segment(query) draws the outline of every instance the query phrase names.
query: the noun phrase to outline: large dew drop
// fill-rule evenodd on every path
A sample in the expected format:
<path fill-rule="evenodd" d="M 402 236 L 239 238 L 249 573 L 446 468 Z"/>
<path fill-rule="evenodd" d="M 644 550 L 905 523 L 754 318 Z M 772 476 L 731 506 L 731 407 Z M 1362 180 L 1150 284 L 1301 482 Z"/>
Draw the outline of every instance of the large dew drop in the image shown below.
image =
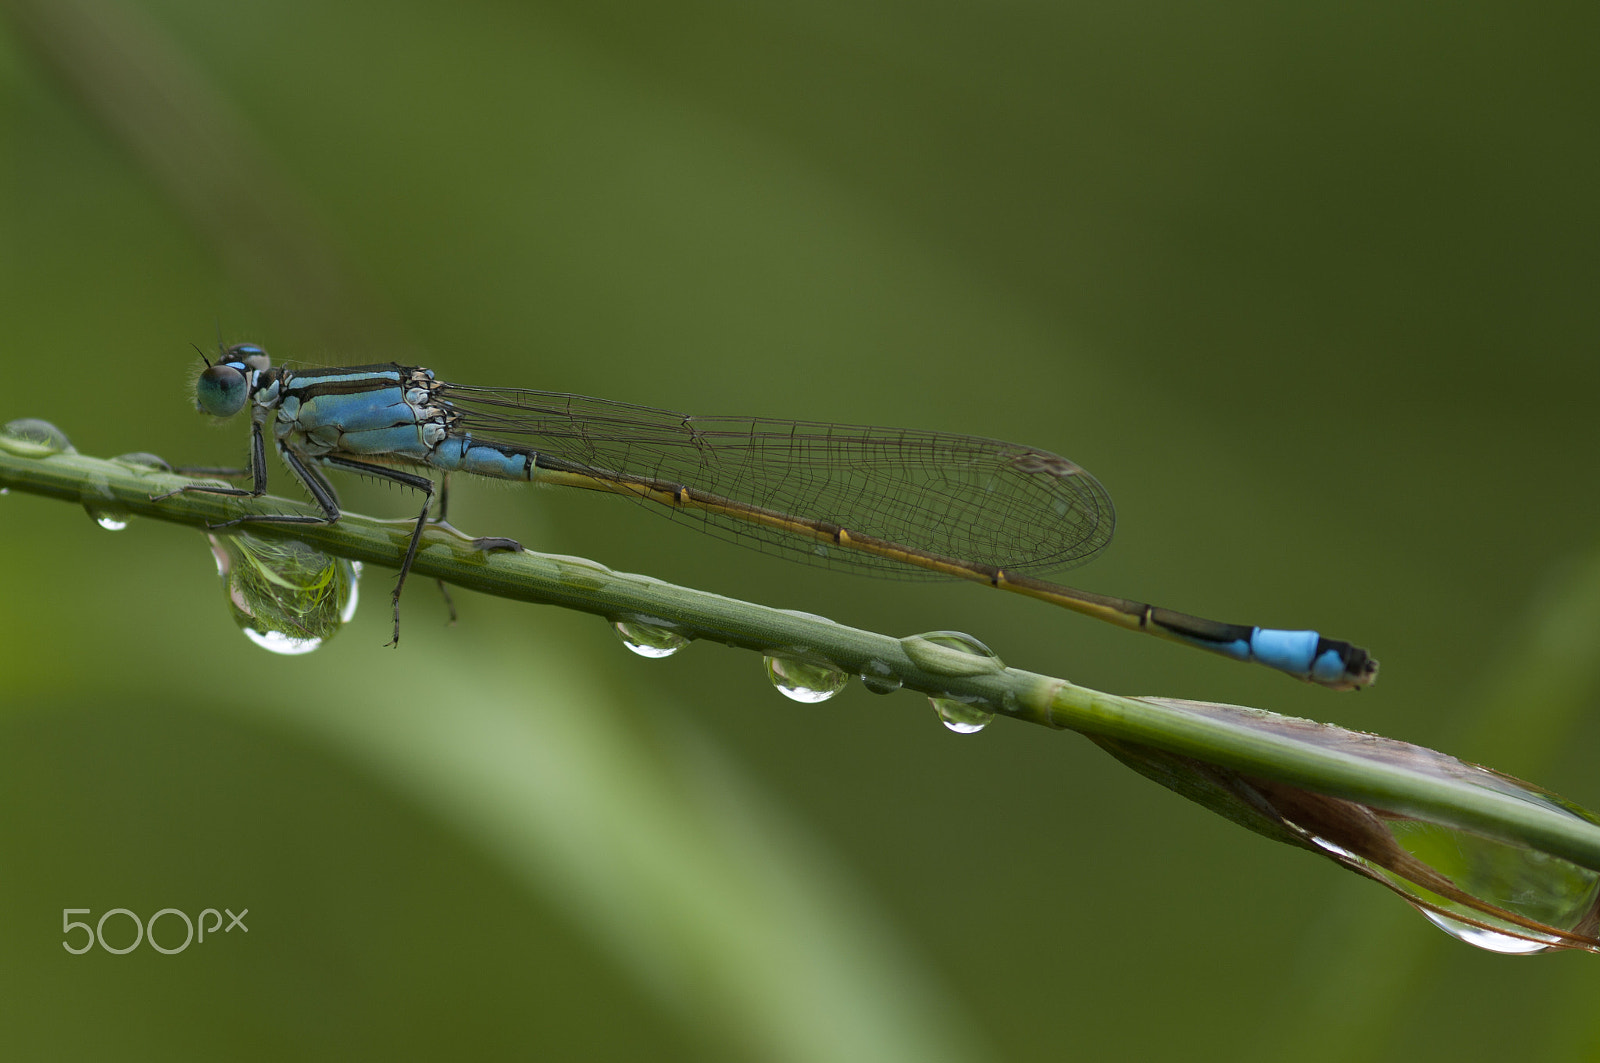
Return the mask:
<path fill-rule="evenodd" d="M 1422 913 L 1446 932 L 1470 944 L 1501 953 L 1534 953 L 1563 944 L 1564 935 L 1574 932 L 1592 937 L 1596 933 L 1597 906 L 1600 902 L 1600 873 L 1548 853 L 1488 838 L 1441 824 L 1397 817 L 1386 824 L 1402 848 L 1440 874 L 1451 888 L 1435 892 L 1412 881 L 1403 883 L 1418 900 L 1428 905 Z M 1492 907 L 1513 918 L 1499 918 L 1463 901 L 1467 898 Z"/>
<path fill-rule="evenodd" d="M 74 449 L 63 432 L 48 422 L 36 419 L 19 419 L 7 423 L 0 430 L 0 445 L 12 453 L 27 457 L 44 457 L 59 453 L 75 453 Z"/>
<path fill-rule="evenodd" d="M 831 666 L 811 663 L 790 658 L 766 656 L 764 662 L 769 678 L 778 691 L 792 700 L 803 703 L 820 703 L 833 697 L 845 686 L 849 678 L 848 674 Z"/>
<path fill-rule="evenodd" d="M 298 655 L 314 651 L 354 616 L 358 600 L 359 564 L 326 554 L 299 541 L 261 537 L 244 532 L 224 536 L 208 535 L 231 615 L 246 636 L 263 648 L 283 655 Z"/>
<path fill-rule="evenodd" d="M 1227 765 L 1103 735 L 1092 739 L 1135 770 L 1267 837 L 1314 850 L 1400 894 L 1440 929 L 1475 947 L 1512 955 L 1573 948 L 1600 953 L 1600 865 L 1592 856 L 1600 839 L 1600 817 L 1526 782 L 1414 744 L 1237 706 L 1159 698 L 1138 699 L 1222 733 L 1259 734 L 1265 744 L 1304 750 L 1309 757 L 1331 754 L 1391 777 L 1395 794 L 1421 793 L 1394 809 L 1380 791 L 1372 804 L 1286 780 L 1243 775 Z"/>
<path fill-rule="evenodd" d="M 951 699 L 929 698 L 939 718 L 946 728 L 957 734 L 972 734 L 982 731 L 993 718 L 994 713 L 980 707 L 966 704 Z"/>
<path fill-rule="evenodd" d="M 672 656 L 689 644 L 690 640 L 683 635 L 666 627 L 638 621 L 625 621 L 619 620 L 612 623 L 612 627 L 624 646 L 632 652 L 642 657 L 656 659 Z"/>

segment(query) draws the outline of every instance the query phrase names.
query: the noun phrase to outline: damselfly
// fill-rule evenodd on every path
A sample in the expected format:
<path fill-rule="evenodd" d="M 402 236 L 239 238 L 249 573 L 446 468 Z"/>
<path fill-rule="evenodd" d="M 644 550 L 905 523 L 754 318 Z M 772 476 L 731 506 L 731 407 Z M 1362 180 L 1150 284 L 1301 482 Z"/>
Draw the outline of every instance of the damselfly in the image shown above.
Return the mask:
<path fill-rule="evenodd" d="M 341 368 L 274 368 L 262 347 L 239 343 L 201 373 L 195 391 L 199 410 L 226 418 L 251 405 L 252 428 L 248 489 L 193 484 L 181 490 L 256 497 L 266 492 L 265 431 L 270 420 L 277 452 L 322 510 L 322 515 L 250 514 L 224 523 L 333 523 L 342 514 L 326 468 L 382 478 L 425 495 L 394 590 L 394 642 L 399 642 L 399 597 L 428 521 L 437 485 L 405 467 L 556 484 L 623 495 L 716 535 L 803 561 L 865 569 L 885 576 L 962 578 L 1043 600 L 1108 622 L 1272 668 L 1335 689 L 1357 689 L 1374 681 L 1379 666 L 1364 649 L 1316 633 L 1228 624 L 1045 582 L 1035 574 L 1086 562 L 1108 546 L 1115 525 L 1111 500 L 1097 479 L 1067 459 L 1035 448 L 955 434 L 741 417 L 702 417 L 601 399 L 529 390 L 461 386 L 436 379 L 429 369 L 388 364 Z M 511 539 L 474 540 L 484 548 L 517 547 Z"/>

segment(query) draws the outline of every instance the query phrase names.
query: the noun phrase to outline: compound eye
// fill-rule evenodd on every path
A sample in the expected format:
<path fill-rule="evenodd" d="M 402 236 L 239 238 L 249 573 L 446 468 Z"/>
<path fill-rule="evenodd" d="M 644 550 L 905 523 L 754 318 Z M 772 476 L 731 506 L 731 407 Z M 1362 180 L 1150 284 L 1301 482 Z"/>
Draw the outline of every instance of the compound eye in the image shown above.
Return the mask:
<path fill-rule="evenodd" d="M 248 387 L 244 375 L 230 365 L 220 363 L 209 367 L 201 373 L 196 385 L 196 402 L 198 411 L 218 417 L 231 417 L 242 409 L 247 399 Z"/>

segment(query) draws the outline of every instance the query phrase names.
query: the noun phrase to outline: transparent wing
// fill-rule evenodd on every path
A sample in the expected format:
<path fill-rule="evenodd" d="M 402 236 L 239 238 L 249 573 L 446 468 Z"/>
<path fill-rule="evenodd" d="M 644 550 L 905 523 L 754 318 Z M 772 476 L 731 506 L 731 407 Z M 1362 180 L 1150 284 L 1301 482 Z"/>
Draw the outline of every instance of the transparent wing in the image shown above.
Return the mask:
<path fill-rule="evenodd" d="M 447 384 L 438 395 L 457 411 L 475 440 L 507 444 L 576 465 L 600 478 L 624 477 L 687 487 L 807 520 L 830 522 L 851 532 L 964 561 L 1032 574 L 1084 563 L 1105 548 L 1113 533 L 1115 514 L 1108 494 L 1091 474 L 1056 454 L 995 440 L 934 432 L 724 416 L 698 416 L 587 397 L 526 390 L 478 388 Z M 813 563 L 871 569 L 879 575 L 917 579 L 939 576 L 896 561 L 836 547 L 724 513 L 644 502 L 649 508 L 717 536 Z"/>

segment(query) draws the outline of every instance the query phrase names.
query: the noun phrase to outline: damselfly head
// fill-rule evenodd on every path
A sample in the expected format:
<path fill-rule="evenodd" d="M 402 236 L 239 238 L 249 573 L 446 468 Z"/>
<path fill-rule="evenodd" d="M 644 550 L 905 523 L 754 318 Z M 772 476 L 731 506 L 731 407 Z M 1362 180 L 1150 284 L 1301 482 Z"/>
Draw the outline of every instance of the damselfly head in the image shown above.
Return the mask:
<path fill-rule="evenodd" d="M 239 412 L 248 400 L 252 381 L 257 373 L 270 369 L 270 358 L 263 348 L 250 342 L 219 347 L 220 353 L 216 363 L 206 359 L 206 368 L 200 372 L 194 386 L 197 411 L 221 418 L 230 417 Z"/>

